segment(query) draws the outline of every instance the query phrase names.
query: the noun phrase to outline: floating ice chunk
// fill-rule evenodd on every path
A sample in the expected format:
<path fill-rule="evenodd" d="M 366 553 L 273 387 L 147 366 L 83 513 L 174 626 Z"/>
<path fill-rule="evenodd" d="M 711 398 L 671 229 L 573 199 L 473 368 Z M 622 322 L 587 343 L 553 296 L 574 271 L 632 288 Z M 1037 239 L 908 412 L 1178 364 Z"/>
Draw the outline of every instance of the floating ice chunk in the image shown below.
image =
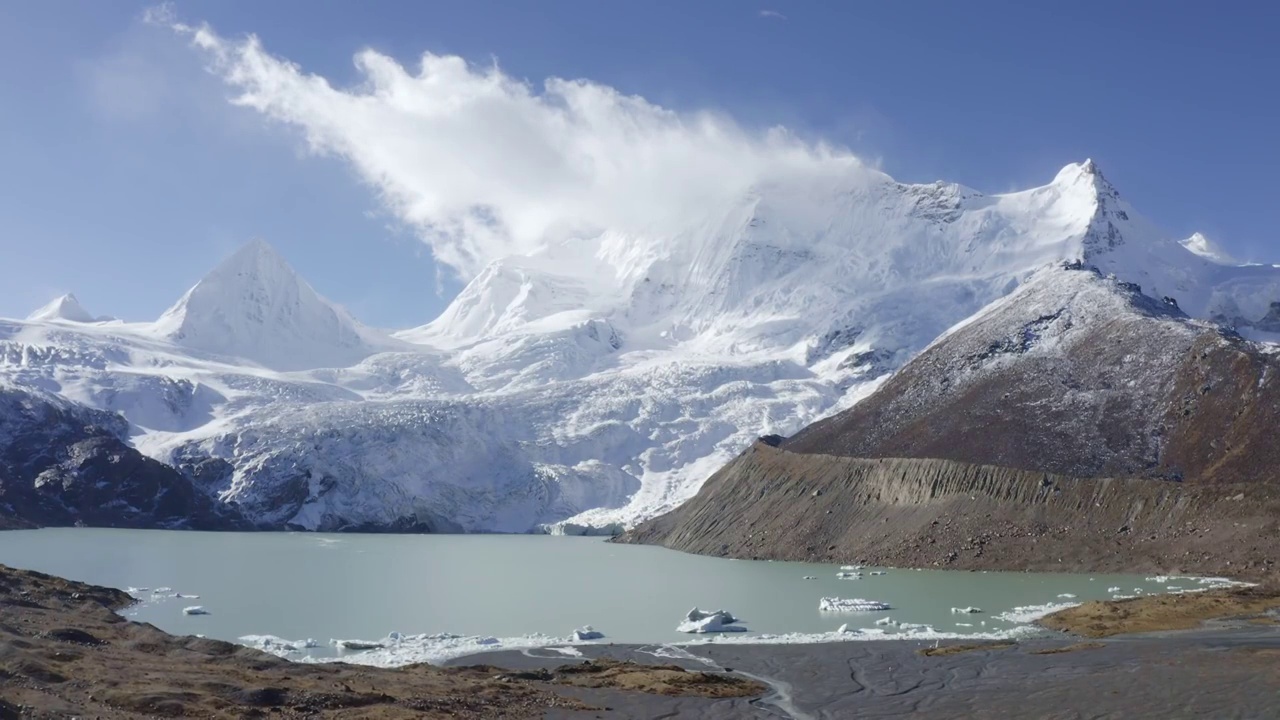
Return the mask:
<path fill-rule="evenodd" d="M 1116 593 L 1120 591 L 1122 589 L 1118 586 L 1112 586 L 1107 589 L 1108 594 L 1109 593 Z"/>
<path fill-rule="evenodd" d="M 162 594 L 172 592 L 172 588 L 168 587 L 158 587 L 152 590 L 152 594 Z"/>
<path fill-rule="evenodd" d="M 202 606 L 197 606 L 188 606 L 183 609 L 183 613 L 186 615 L 207 615 L 211 613 Z"/>
<path fill-rule="evenodd" d="M 843 579 L 861 579 L 863 574 L 860 572 L 841 571 L 836 574 L 836 578 Z"/>
<path fill-rule="evenodd" d="M 824 612 L 872 612 L 883 611 L 891 609 L 889 604 L 879 601 L 852 598 L 822 597 L 819 603 L 819 611 Z"/>
<path fill-rule="evenodd" d="M 864 566 L 858 565 L 857 566 L 851 565 L 845 565 L 840 567 L 840 570 L 845 571 L 855 571 L 862 570 Z"/>
<path fill-rule="evenodd" d="M 955 625 L 958 627 L 973 627 L 973 624 L 971 623 L 956 622 Z"/>
<path fill-rule="evenodd" d="M 604 634 L 598 631 L 595 631 L 591 625 L 586 625 L 581 628 L 574 630 L 571 636 L 575 642 L 600 639 L 604 638 Z"/>
<path fill-rule="evenodd" d="M 818 576 L 807 575 L 802 577 L 803 580 L 816 580 Z"/>
<path fill-rule="evenodd" d="M 1056 596 L 1061 599 L 1073 599 L 1077 597 L 1075 594 L 1067 593 L 1063 593 Z"/>
<path fill-rule="evenodd" d="M 896 621 L 895 621 L 890 617 L 885 617 L 879 619 L 875 621 L 874 625 L 880 626 L 897 625 Z"/>
<path fill-rule="evenodd" d="M 885 575 L 888 573 L 885 571 L 871 571 L 869 574 L 872 576 L 880 576 Z"/>
<path fill-rule="evenodd" d="M 686 614 L 685 620 L 676 627 L 677 632 L 694 633 L 733 632 L 743 632 L 747 629 L 735 623 L 743 622 L 725 610 L 718 610 L 711 612 L 700 611 L 696 606 Z"/>
<path fill-rule="evenodd" d="M 1133 591 L 1136 594 L 1143 594 L 1144 591 L 1143 588 L 1134 588 Z"/>
<path fill-rule="evenodd" d="M 1181 591 L 1183 588 L 1180 586 L 1176 586 L 1170 585 L 1166 587 L 1166 590 L 1171 591 Z"/>
<path fill-rule="evenodd" d="M 381 648 L 343 654 L 341 661 L 347 663 L 383 667 L 394 667 L 422 662 L 439 663 L 455 658 L 496 649 L 520 649 L 539 648 L 566 643 L 569 638 L 560 638 L 539 634 L 500 638 L 488 636 L 465 636 L 447 633 L 413 635 L 392 633 Z M 304 656 L 296 658 L 303 662 L 331 662 L 332 658 Z"/>
<path fill-rule="evenodd" d="M 144 592 L 148 592 L 150 588 L 142 587 L 133 587 L 131 586 L 127 588 L 127 593 L 135 597 Z"/>
<path fill-rule="evenodd" d="M 1016 607 L 1011 610 L 992 616 L 996 619 L 1007 622 L 1023 624 L 1032 622 L 1059 610 L 1074 607 L 1080 603 L 1072 602 L 1063 602 L 1061 603 L 1047 603 L 1042 605 L 1022 606 Z"/>
<path fill-rule="evenodd" d="M 966 607 L 951 607 L 951 614 L 974 614 L 983 612 L 981 608 L 970 606 Z"/>
<path fill-rule="evenodd" d="M 844 634 L 850 632 L 849 625 L 846 623 L 840 626 L 835 632 L 839 634 Z"/>
<path fill-rule="evenodd" d="M 239 643 L 282 657 L 293 654 L 305 649 L 318 647 L 318 643 L 314 639 L 296 640 L 289 640 L 272 635 L 247 635 L 239 638 Z"/>
<path fill-rule="evenodd" d="M 175 598 L 182 599 L 199 599 L 201 595 L 195 594 L 188 594 L 176 593 L 172 596 Z"/>

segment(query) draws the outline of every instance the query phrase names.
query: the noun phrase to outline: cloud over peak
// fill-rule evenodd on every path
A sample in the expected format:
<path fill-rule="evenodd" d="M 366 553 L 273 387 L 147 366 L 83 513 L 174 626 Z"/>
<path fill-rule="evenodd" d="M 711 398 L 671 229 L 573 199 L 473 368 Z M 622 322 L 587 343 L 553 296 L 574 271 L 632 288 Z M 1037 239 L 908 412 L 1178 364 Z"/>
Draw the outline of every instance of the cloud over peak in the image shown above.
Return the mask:
<path fill-rule="evenodd" d="M 163 7 L 147 19 L 187 36 L 210 58 L 210 69 L 236 92 L 231 101 L 301 130 L 314 153 L 345 159 L 397 217 L 416 229 L 438 259 L 468 279 L 494 258 L 532 253 L 551 241 L 610 230 L 633 233 L 668 232 L 686 227 L 713 204 L 738 195 L 763 180 L 798 173 L 841 173 L 861 164 L 849 151 L 799 140 L 783 128 L 752 132 L 724 116 L 708 112 L 676 112 L 592 81 L 549 78 L 538 87 L 509 75 L 496 65 L 476 66 L 457 56 L 424 53 L 412 71 L 384 54 L 366 48 L 353 57 L 364 81 L 357 87 L 341 88 L 287 60 L 271 55 L 256 36 L 228 39 L 206 26 L 186 26 Z"/>

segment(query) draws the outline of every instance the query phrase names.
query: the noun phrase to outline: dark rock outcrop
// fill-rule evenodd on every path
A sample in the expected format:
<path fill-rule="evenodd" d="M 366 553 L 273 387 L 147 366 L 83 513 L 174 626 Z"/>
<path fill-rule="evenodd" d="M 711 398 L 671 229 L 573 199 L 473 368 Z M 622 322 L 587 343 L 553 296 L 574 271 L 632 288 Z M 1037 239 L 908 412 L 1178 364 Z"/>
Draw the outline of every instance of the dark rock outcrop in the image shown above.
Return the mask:
<path fill-rule="evenodd" d="M 22 389 L 0 387 L 0 527 L 62 526 L 77 525 L 142 528 L 245 529 L 251 527 L 232 506 L 223 505 L 192 485 L 189 479 L 171 467 L 141 454 L 126 443 L 127 423 L 118 415 L 88 408 L 59 397 Z"/>

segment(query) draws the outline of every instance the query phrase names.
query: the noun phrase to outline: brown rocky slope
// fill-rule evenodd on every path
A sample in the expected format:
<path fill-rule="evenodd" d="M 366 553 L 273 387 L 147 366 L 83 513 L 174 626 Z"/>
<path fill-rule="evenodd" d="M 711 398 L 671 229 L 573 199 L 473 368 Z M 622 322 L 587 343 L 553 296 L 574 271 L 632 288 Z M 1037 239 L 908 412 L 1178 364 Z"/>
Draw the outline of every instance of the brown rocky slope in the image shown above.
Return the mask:
<path fill-rule="evenodd" d="M 1138 289 L 1075 267 L 1043 271 L 1019 290 L 936 342 L 868 398 L 851 409 L 808 427 L 792 438 L 761 440 L 709 479 L 694 499 L 672 512 L 641 525 L 622 537 L 623 541 L 654 543 L 692 552 L 729 556 L 985 569 L 1167 571 L 1263 576 L 1280 557 L 1280 444 L 1273 439 L 1280 422 L 1280 364 L 1275 355 L 1214 325 L 1188 320 L 1173 305 L 1142 296 Z"/>

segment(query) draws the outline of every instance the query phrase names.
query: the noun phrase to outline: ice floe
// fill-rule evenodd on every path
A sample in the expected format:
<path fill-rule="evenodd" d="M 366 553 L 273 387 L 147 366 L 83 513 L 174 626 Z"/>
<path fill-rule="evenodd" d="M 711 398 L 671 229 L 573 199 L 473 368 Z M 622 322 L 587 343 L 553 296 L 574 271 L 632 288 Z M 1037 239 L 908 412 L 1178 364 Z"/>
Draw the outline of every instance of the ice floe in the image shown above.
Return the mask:
<path fill-rule="evenodd" d="M 1122 589 L 1118 586 L 1112 586 L 1107 589 L 1108 594 L 1109 593 L 1116 593 L 1120 591 Z"/>
<path fill-rule="evenodd" d="M 824 597 L 819 600 L 819 611 L 824 612 L 878 612 L 892 609 L 889 604 L 879 601 L 854 598 Z"/>
<path fill-rule="evenodd" d="M 604 634 L 596 630 L 590 625 L 586 625 L 573 631 L 571 638 L 576 642 L 600 639 L 604 638 Z"/>
<path fill-rule="evenodd" d="M 1024 624 L 1030 623 L 1058 611 L 1079 605 L 1080 603 L 1068 602 L 1060 603 L 1047 603 L 1039 605 L 1020 606 L 992 616 L 996 619 L 1011 623 Z"/>
<path fill-rule="evenodd" d="M 279 656 L 287 656 L 308 649 L 320 647 L 314 639 L 292 641 L 272 635 L 246 635 L 238 639 L 240 643 Z"/>
<path fill-rule="evenodd" d="M 747 629 L 736 623 L 743 622 L 725 610 L 718 610 L 711 612 L 700 611 L 696 606 L 686 614 L 685 619 L 676 628 L 677 632 L 692 633 L 743 632 Z"/>
<path fill-rule="evenodd" d="M 951 614 L 974 614 L 983 612 L 981 608 L 970 606 L 965 607 L 951 607 Z"/>
<path fill-rule="evenodd" d="M 884 617 L 876 620 L 874 624 L 878 626 L 897 625 L 897 623 L 890 617 Z"/>
<path fill-rule="evenodd" d="M 1057 596 L 1058 598 L 1063 599 L 1074 599 L 1077 597 L 1075 594 L 1067 593 L 1062 593 Z"/>
<path fill-rule="evenodd" d="M 772 634 L 766 633 L 715 639 L 716 644 L 798 644 L 845 641 L 913 640 L 938 640 L 953 639 L 976 640 L 997 640 L 1030 638 L 1047 634 L 1045 630 L 1031 625 L 1022 625 L 1004 630 L 988 632 L 964 632 L 940 631 L 928 625 L 904 623 L 895 629 L 869 628 L 850 629 L 845 625 L 843 633 L 839 630 L 822 633 L 794 633 Z M 692 646 L 712 642 L 708 639 L 692 641 L 685 644 Z"/>
<path fill-rule="evenodd" d="M 801 579 L 806 580 L 816 580 L 818 576 L 806 575 Z"/>
<path fill-rule="evenodd" d="M 207 615 L 211 613 L 202 606 L 197 605 L 195 606 L 189 606 L 184 608 L 182 612 L 186 615 Z"/>
<path fill-rule="evenodd" d="M 863 569 L 863 566 L 859 565 L 856 566 L 852 565 L 845 565 L 838 568 L 842 571 L 858 571 Z"/>
<path fill-rule="evenodd" d="M 882 576 L 887 574 L 887 571 L 871 571 L 869 574 L 872 576 Z"/>
<path fill-rule="evenodd" d="M 423 662 L 437 664 L 453 659 L 482 652 L 504 650 L 526 650 L 566 644 L 571 640 L 540 634 L 500 638 L 489 636 L 466 636 L 447 633 L 410 635 L 391 632 L 384 641 L 332 641 L 335 646 L 339 643 L 345 643 L 349 646 L 356 643 L 365 643 L 379 647 L 362 651 L 350 651 L 337 658 L 310 656 L 300 657 L 299 661 L 308 663 L 340 661 L 344 663 L 382 667 L 395 667 Z M 288 654 L 275 651 L 277 655 L 285 656 Z"/>
<path fill-rule="evenodd" d="M 840 579 L 861 579 L 863 575 L 861 572 L 845 571 L 837 572 L 836 577 Z"/>

